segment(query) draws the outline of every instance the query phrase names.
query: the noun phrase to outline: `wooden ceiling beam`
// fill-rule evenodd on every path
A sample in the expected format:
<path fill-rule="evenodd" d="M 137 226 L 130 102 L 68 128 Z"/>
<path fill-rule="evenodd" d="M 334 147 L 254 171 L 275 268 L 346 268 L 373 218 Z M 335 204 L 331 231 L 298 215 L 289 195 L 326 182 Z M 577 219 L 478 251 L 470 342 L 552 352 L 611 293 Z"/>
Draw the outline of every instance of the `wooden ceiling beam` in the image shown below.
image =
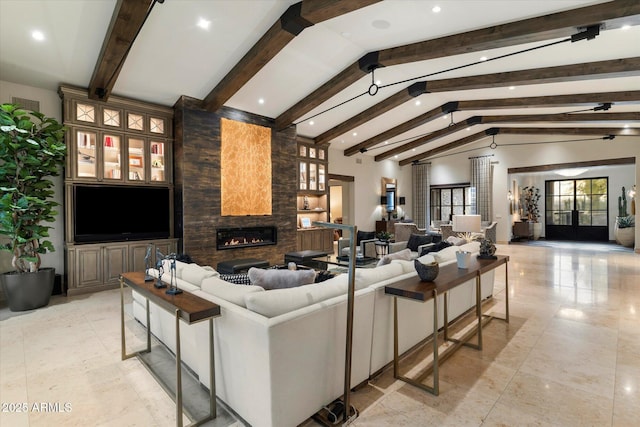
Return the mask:
<path fill-rule="evenodd" d="M 640 91 L 626 91 L 620 92 L 588 93 L 584 94 L 549 96 L 526 97 L 461 101 L 454 101 L 446 103 L 408 121 L 344 150 L 344 155 L 349 156 L 356 154 L 362 150 L 367 149 L 379 143 L 390 139 L 445 115 L 452 111 L 477 111 L 487 109 L 565 107 L 596 106 L 593 104 L 610 103 L 614 105 L 620 105 L 640 102 Z M 331 139 L 349 130 L 346 125 L 340 134 L 334 136 L 332 132 L 334 128 L 315 138 L 315 144 L 321 144 L 328 143 Z"/>
<path fill-rule="evenodd" d="M 106 101 L 110 95 L 129 51 L 147 16 L 154 4 L 155 0 L 118 0 L 97 61 L 89 84 L 88 95 L 90 99 Z"/>
<path fill-rule="evenodd" d="M 606 29 L 619 28 L 625 22 L 631 25 L 640 25 L 640 3 L 636 0 L 618 0 L 496 26 L 492 26 L 477 30 L 368 53 L 376 55 L 379 66 L 389 66 L 444 57 L 459 54 L 469 53 L 571 36 L 576 33 L 578 28 L 601 23 Z M 365 74 L 356 61 L 276 118 L 276 126 L 279 130 L 286 128 L 315 108 L 358 80 Z"/>
<path fill-rule="evenodd" d="M 382 0 L 353 0 L 348 2 L 337 0 L 304 0 L 291 6 L 287 10 L 252 47 L 245 55 L 202 101 L 203 108 L 213 112 L 217 110 L 252 78 L 292 40 L 306 28 L 318 23 L 353 11 L 381 1 Z"/>
<path fill-rule="evenodd" d="M 598 78 L 610 78 L 640 75 L 640 57 L 559 66 L 499 73 L 439 80 L 426 82 L 426 89 L 428 93 L 502 87 L 506 86 L 577 81 Z M 344 132 L 363 124 L 399 105 L 414 98 L 404 89 L 353 117 L 339 125 Z"/>
<path fill-rule="evenodd" d="M 618 121 L 627 122 L 636 122 L 640 123 L 640 113 L 636 112 L 627 112 L 623 113 L 596 113 L 562 114 L 520 115 L 480 116 L 475 116 L 449 127 L 438 130 L 408 143 L 379 154 L 374 157 L 375 161 L 380 161 L 401 153 L 408 151 L 472 126 L 479 124 L 493 124 L 497 123 L 510 124 L 514 124 L 532 122 L 565 122 L 586 123 Z"/>
<path fill-rule="evenodd" d="M 508 128 L 499 128 L 498 135 L 512 134 L 523 135 L 569 135 L 580 136 L 585 135 L 603 136 L 603 141 L 606 136 L 612 135 L 615 136 L 640 136 L 640 128 L 556 128 L 537 128 L 533 127 L 527 128 L 510 127 Z M 404 166 L 461 147 L 486 137 L 491 136 L 483 131 L 419 154 L 403 160 L 399 162 L 400 166 Z"/>

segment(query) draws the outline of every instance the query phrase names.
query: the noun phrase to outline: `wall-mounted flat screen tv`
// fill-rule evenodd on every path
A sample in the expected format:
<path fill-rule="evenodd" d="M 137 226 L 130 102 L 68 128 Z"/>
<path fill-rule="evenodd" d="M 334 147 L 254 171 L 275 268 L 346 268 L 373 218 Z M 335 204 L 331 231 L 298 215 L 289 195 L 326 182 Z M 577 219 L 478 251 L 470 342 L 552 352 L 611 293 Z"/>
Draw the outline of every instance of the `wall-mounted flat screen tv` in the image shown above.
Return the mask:
<path fill-rule="evenodd" d="M 105 185 L 75 185 L 73 189 L 74 239 L 75 243 L 89 243 L 152 239 L 169 238 L 171 230 L 171 201 L 170 188 Z"/>

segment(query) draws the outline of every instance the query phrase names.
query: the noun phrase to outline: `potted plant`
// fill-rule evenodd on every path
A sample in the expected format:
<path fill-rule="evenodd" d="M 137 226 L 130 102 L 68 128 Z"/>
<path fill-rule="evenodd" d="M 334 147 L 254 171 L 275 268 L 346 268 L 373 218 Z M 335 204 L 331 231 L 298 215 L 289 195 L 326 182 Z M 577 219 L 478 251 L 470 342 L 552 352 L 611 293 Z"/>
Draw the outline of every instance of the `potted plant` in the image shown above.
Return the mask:
<path fill-rule="evenodd" d="M 536 240 L 541 236 L 542 225 L 539 221 L 539 213 L 540 215 L 538 204 L 541 196 L 538 188 L 534 186 L 525 186 L 522 190 L 522 205 L 524 209 L 527 220 L 531 225 L 532 229 L 533 239 Z"/>
<path fill-rule="evenodd" d="M 380 231 L 382 232 L 378 232 L 376 236 L 378 240 L 382 241 L 387 242 L 392 238 L 392 234 L 386 231 Z"/>
<path fill-rule="evenodd" d="M 14 104 L 1 104 L 0 109 L 0 188 L 2 192 L 0 199 L 0 234 L 4 236 L 7 243 L 0 245 L 0 249 L 12 253 L 12 267 L 16 270 L 0 275 L 2 288 L 12 311 L 24 311 L 48 305 L 56 272 L 53 268 L 40 268 L 41 261 L 40 255 L 54 250 L 52 243 L 45 238 L 49 237 L 48 230 L 52 227 L 46 224 L 53 221 L 57 212 L 53 209 L 59 204 L 50 198 L 54 195 L 53 184 L 49 177 L 59 175 L 65 158 L 64 127 L 54 119 L 37 112 L 26 112 Z"/>
<path fill-rule="evenodd" d="M 627 208 L 627 202 L 626 198 L 625 187 L 622 187 L 622 195 L 618 197 L 618 216 L 616 217 L 616 221 L 614 229 L 614 236 L 617 243 L 626 247 L 633 247 L 635 240 L 635 216 L 631 215 L 628 215 Z"/>
<path fill-rule="evenodd" d="M 621 245 L 627 247 L 633 247 L 635 240 L 635 216 L 620 216 L 616 218 L 616 222 L 614 230 L 614 234 L 616 242 Z"/>

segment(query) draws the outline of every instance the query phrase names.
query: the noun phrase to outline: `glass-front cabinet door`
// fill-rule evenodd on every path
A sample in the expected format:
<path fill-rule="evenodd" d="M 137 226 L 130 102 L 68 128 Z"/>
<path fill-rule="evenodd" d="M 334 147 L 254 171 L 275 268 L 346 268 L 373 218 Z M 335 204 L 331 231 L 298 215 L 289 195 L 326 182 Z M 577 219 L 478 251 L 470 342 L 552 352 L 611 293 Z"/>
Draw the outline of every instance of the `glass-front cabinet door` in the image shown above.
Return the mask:
<path fill-rule="evenodd" d="M 106 180 L 122 180 L 122 165 L 121 161 L 122 147 L 122 137 L 116 134 L 106 133 L 103 136 L 103 148 L 102 160 L 103 168 L 103 178 Z"/>
<path fill-rule="evenodd" d="M 140 138 L 128 138 L 128 175 L 127 177 L 129 181 L 145 181 L 145 140 Z"/>
<path fill-rule="evenodd" d="M 165 152 L 166 147 L 164 142 L 152 141 L 150 143 L 151 182 L 165 182 L 167 179 L 165 172 L 166 168 L 166 163 Z"/>
<path fill-rule="evenodd" d="M 97 154 L 98 154 L 96 145 L 97 137 L 97 133 L 95 132 L 84 130 L 77 130 L 75 135 L 76 139 L 77 157 L 77 178 L 97 178 Z"/>

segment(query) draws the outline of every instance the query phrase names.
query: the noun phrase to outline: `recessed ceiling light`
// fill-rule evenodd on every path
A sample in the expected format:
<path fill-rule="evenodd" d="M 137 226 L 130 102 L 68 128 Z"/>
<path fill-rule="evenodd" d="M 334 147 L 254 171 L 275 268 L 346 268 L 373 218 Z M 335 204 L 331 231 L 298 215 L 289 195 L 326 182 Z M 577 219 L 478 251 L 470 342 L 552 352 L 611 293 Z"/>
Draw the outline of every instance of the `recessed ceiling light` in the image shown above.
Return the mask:
<path fill-rule="evenodd" d="M 357 136 L 357 132 L 353 132 L 352 135 L 352 136 L 356 137 L 354 136 Z"/>
<path fill-rule="evenodd" d="M 507 89 L 511 90 L 515 90 L 515 86 L 509 86 L 509 88 Z"/>
<path fill-rule="evenodd" d="M 416 149 L 414 148 L 412 150 L 414 153 Z"/>
<path fill-rule="evenodd" d="M 620 28 L 623 30 L 627 30 L 631 28 L 631 25 L 627 24 L 624 25 Z"/>
<path fill-rule="evenodd" d="M 378 85 L 381 85 L 381 81 L 380 80 L 376 80 L 375 84 L 376 82 L 376 85 L 380 86 Z"/>
<path fill-rule="evenodd" d="M 470 131 L 471 129 L 472 128 L 468 127 L 467 126 L 466 131 Z"/>
<path fill-rule="evenodd" d="M 388 143 L 388 141 L 384 141 L 384 144 L 387 145 Z"/>
<path fill-rule="evenodd" d="M 625 124 L 624 127 L 626 129 L 627 129 L 631 126 L 629 124 Z"/>
<path fill-rule="evenodd" d="M 259 98 L 258 103 L 260 104 L 264 104 L 265 102 L 266 101 L 262 98 Z"/>
<path fill-rule="evenodd" d="M 211 21 L 205 19 L 201 17 L 202 18 L 199 18 L 197 25 L 198 26 L 203 29 L 208 29 L 211 23 Z"/>
<path fill-rule="evenodd" d="M 486 61 L 488 58 L 486 56 L 482 56 L 481 58 L 480 56 L 480 61 Z"/>
<path fill-rule="evenodd" d="M 313 126 L 314 125 L 314 121 L 309 121 L 309 125 Z"/>
<path fill-rule="evenodd" d="M 398 155 L 395 155 L 394 158 L 397 159 L 398 157 Z"/>
<path fill-rule="evenodd" d="M 34 30 L 31 34 L 33 39 L 34 39 L 38 41 L 43 41 L 45 38 L 44 34 L 40 31 L 38 30 Z"/>
<path fill-rule="evenodd" d="M 448 118 L 448 114 L 446 114 L 441 118 L 445 120 Z"/>
<path fill-rule="evenodd" d="M 420 100 L 416 100 L 415 103 L 416 107 L 417 106 L 421 105 L 421 101 Z"/>
<path fill-rule="evenodd" d="M 376 20 L 372 22 L 372 26 L 375 28 L 380 29 L 388 29 L 391 25 L 389 21 L 383 20 Z"/>
<path fill-rule="evenodd" d="M 439 13 L 441 11 L 441 7 L 437 5 L 433 7 L 432 10 L 433 13 Z"/>

